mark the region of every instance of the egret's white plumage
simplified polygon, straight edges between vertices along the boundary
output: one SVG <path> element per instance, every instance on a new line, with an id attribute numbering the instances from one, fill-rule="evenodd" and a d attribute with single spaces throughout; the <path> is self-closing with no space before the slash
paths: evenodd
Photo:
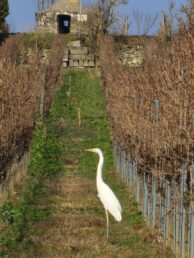
<path id="1" fill-rule="evenodd" d="M 103 155 L 101 150 L 97 148 L 93 148 L 95 149 L 87 149 L 86 151 L 94 152 L 98 154 L 99 156 L 99 161 L 97 169 L 96 182 L 97 186 L 98 196 L 100 199 L 105 209 L 107 220 L 107 238 L 108 236 L 109 221 L 108 214 L 107 210 L 108 211 L 112 214 L 115 219 L 115 220 L 120 221 L 122 220 L 122 215 L 121 217 L 122 210 L 121 206 L 117 198 L 113 192 L 107 184 L 105 183 L 104 182 L 102 178 L 102 168 L 104 161 Z"/>

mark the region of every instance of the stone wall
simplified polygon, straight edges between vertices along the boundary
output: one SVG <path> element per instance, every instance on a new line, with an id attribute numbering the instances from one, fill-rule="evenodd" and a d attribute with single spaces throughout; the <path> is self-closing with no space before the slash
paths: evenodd
<path id="1" fill-rule="evenodd" d="M 119 59 L 122 64 L 127 65 L 130 67 L 136 67 L 141 66 L 141 65 L 143 61 L 143 54 L 144 48 L 141 46 L 137 46 L 132 48 L 128 48 L 127 46 L 123 48 L 120 51 Z"/>
<path id="2" fill-rule="evenodd" d="M 37 13 L 36 14 L 36 31 L 39 33 L 45 33 L 43 32 L 52 33 L 58 33 L 57 22 L 57 17 L 55 12 L 39 12 Z"/>
<path id="3" fill-rule="evenodd" d="M 70 33 L 74 34 L 78 34 L 80 25 L 80 14 L 72 12 L 64 11 L 66 12 L 53 11 L 51 12 L 40 12 L 36 13 L 36 31 L 40 33 L 53 33 L 57 34 L 58 32 L 58 23 L 57 19 L 58 15 L 67 15 L 71 16 L 71 20 Z M 86 14 L 82 14 L 81 18 L 81 22 L 83 22 L 87 20 L 87 16 Z M 82 32 L 83 34 L 84 32 L 84 28 L 81 24 Z"/>
<path id="4" fill-rule="evenodd" d="M 69 42 L 68 46 L 65 52 L 63 60 L 63 67 L 77 68 L 98 67 L 99 65 L 99 57 L 95 57 L 93 53 L 90 53 L 89 49 L 90 48 L 81 46 L 81 44 L 79 40 L 77 41 L 73 41 Z M 144 49 L 142 46 L 132 47 L 134 48 L 129 48 L 126 46 L 120 50 L 119 59 L 121 63 L 130 67 L 136 67 L 141 66 L 141 65 L 143 61 L 143 53 Z"/>
<path id="5" fill-rule="evenodd" d="M 81 46 L 81 44 L 79 40 L 77 41 L 75 41 L 69 42 L 68 47 L 65 52 L 65 54 L 63 60 L 63 67 L 78 68 L 86 68 L 88 67 L 93 68 L 99 65 L 99 61 L 97 57 L 94 56 L 94 54 L 90 53 L 88 47 Z"/>

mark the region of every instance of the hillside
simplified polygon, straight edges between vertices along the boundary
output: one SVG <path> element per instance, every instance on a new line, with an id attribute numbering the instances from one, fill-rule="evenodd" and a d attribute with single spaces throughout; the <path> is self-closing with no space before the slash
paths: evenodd
<path id="1" fill-rule="evenodd" d="M 156 239 L 146 230 L 144 221 L 136 203 L 126 187 L 114 170 L 113 164 L 112 145 L 102 92 L 99 79 L 94 70 L 75 71 L 67 70 L 64 75 L 62 88 L 58 91 L 50 114 L 43 118 L 37 120 L 32 146 L 32 153 L 29 174 L 23 191 L 18 185 L 15 195 L 1 209 L 1 217 L 2 221 L 0 227 L 1 240 L 0 245 L 0 253 L 2 257 L 173 257 L 170 252 L 159 244 Z M 123 220 L 119 224 L 111 217 L 110 239 L 106 240 L 106 219 L 104 210 L 97 196 L 95 183 L 96 169 L 98 158 L 93 154 L 87 153 L 82 150 L 89 147 L 98 147 L 102 149 L 105 156 L 105 163 L 103 176 L 105 181 L 111 186 L 121 203 L 123 210 Z"/>

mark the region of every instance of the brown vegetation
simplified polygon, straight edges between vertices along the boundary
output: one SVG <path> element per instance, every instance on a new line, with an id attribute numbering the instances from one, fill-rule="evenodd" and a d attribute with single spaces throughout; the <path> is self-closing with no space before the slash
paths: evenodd
<path id="1" fill-rule="evenodd" d="M 99 55 L 98 50 L 99 52 L 100 39 L 101 35 L 106 34 L 113 24 L 118 23 L 120 18 L 120 13 L 118 12 L 118 8 L 123 5 L 127 5 L 127 0 L 97 0 L 96 2 L 91 5 L 89 10 L 88 13 L 88 20 L 84 24 L 86 34 L 85 37 L 86 44 L 92 49 L 95 54 Z"/>
<path id="2" fill-rule="evenodd" d="M 57 86 L 58 81 L 60 76 L 60 70 L 62 62 L 62 59 L 64 55 L 64 41 L 63 36 L 57 36 L 53 42 L 51 46 L 48 63 L 46 66 L 45 81 L 45 97 L 44 110 L 46 113 L 50 110 L 52 103 L 53 97 L 55 93 Z"/>
<path id="3" fill-rule="evenodd" d="M 45 9 L 49 7 L 58 1 L 56 0 L 36 0 L 36 3 L 39 11 Z"/>
<path id="4" fill-rule="evenodd" d="M 174 36 L 170 42 L 161 42 L 157 38 L 145 42 L 145 51 L 144 62 L 142 67 L 128 69 L 119 64 L 117 58 L 114 43 L 111 37 L 104 37 L 101 42 L 100 56 L 100 60 L 102 72 L 102 78 L 113 135 L 115 143 L 121 146 L 122 149 L 127 151 L 133 159 L 137 159 L 139 168 L 145 172 L 152 172 L 172 175 L 179 173 L 179 169 L 183 163 L 191 164 L 192 154 L 192 104 L 193 60 L 193 24 L 190 22 L 188 26 L 180 20 L 180 28 L 179 33 Z M 154 100 L 159 100 L 159 106 L 158 121 L 154 124 Z"/>
<path id="5" fill-rule="evenodd" d="M 16 36 L 9 37 L 2 45 L 0 49 L 0 165 L 0 180 L 1 182 L 6 175 L 6 167 L 13 158 L 20 158 L 23 153 L 29 146 L 29 142 L 31 138 L 36 116 L 39 112 L 40 106 L 41 84 L 42 86 L 42 74 L 41 53 L 37 49 L 33 51 L 31 61 L 28 65 L 21 65 L 21 50 L 23 42 L 23 35 L 14 35 Z M 59 76 L 61 61 L 63 53 L 63 47 L 62 38 L 57 38 L 54 39 L 49 58 L 48 65 L 44 67 L 45 77 L 44 83 L 45 85 L 45 92 L 44 111 L 48 112 L 51 106 L 52 101 L 56 88 L 56 83 Z"/>

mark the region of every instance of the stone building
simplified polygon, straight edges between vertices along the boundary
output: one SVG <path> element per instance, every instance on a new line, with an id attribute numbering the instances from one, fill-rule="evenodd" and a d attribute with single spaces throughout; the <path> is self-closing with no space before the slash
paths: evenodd
<path id="1" fill-rule="evenodd" d="M 80 13 L 80 3 L 76 0 L 59 0 L 59 1 L 48 8 L 43 10 L 36 13 L 36 31 L 38 32 L 59 33 L 70 33 L 75 34 L 79 32 L 80 28 L 82 28 L 83 30 L 82 23 L 87 20 L 87 15 L 88 9 L 82 5 L 81 10 L 81 16 Z"/>

